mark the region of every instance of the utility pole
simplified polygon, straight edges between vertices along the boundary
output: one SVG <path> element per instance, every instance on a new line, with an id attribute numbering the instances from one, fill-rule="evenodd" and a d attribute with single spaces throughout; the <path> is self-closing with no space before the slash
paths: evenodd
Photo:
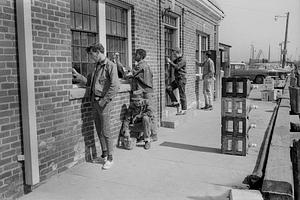
<path id="1" fill-rule="evenodd" d="M 288 11 L 286 18 L 286 24 L 285 37 L 284 44 L 283 55 L 282 64 L 282 68 L 286 67 L 285 66 L 286 60 L 287 48 L 286 50 L 287 43 L 288 27 L 289 17 L 289 13 Z"/>
<path id="2" fill-rule="evenodd" d="M 288 29 L 289 15 L 289 11 L 288 13 L 287 11 L 286 16 L 282 16 L 278 15 L 275 16 L 275 21 L 277 21 L 277 18 L 282 17 L 286 17 L 286 24 L 285 35 L 284 46 L 282 52 L 282 68 L 284 68 L 286 62 L 287 48 L 286 50 L 287 42 Z"/>
<path id="3" fill-rule="evenodd" d="M 268 62 L 270 62 L 270 44 L 269 44 L 268 57 Z"/>

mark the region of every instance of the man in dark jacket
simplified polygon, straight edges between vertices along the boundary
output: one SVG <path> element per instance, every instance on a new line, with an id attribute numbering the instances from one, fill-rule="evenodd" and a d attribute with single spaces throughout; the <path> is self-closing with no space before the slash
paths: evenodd
<path id="1" fill-rule="evenodd" d="M 178 88 L 179 90 L 180 101 L 182 110 L 176 114 L 178 115 L 182 115 L 186 114 L 187 106 L 185 90 L 186 80 L 186 61 L 184 57 L 180 48 L 173 48 L 172 51 L 173 57 L 176 59 L 173 61 L 171 61 L 170 58 L 166 58 L 167 63 L 172 67 L 174 68 L 174 72 L 175 80 L 169 85 L 167 87 L 166 91 L 170 97 L 172 102 L 172 106 L 174 106 L 178 107 L 179 105 L 178 101 L 173 92 L 174 90 Z"/>
<path id="2" fill-rule="evenodd" d="M 119 82 L 116 65 L 106 58 L 102 44 L 98 43 L 88 47 L 86 50 L 94 61 L 96 62 L 96 67 L 92 74 L 86 78 L 73 69 L 73 75 L 75 79 L 80 81 L 90 87 L 90 95 L 92 104 L 94 111 L 94 119 L 97 132 L 99 138 L 102 151 L 102 157 L 104 161 L 103 169 L 109 169 L 113 164 L 113 135 L 111 130 L 110 121 L 112 102 L 113 97 L 117 94 L 119 87 Z"/>
<path id="3" fill-rule="evenodd" d="M 148 101 L 142 98 L 142 92 L 143 91 L 139 90 L 138 91 L 134 91 L 132 96 L 130 105 L 125 115 L 125 118 L 123 122 L 123 130 L 121 131 L 124 135 L 126 137 L 130 137 L 131 133 L 132 132 L 139 133 L 143 133 L 143 138 L 145 142 L 144 148 L 146 149 L 146 150 L 150 148 L 151 144 L 151 138 L 150 138 L 154 123 L 153 122 L 155 118 L 154 117 L 153 108 L 149 105 Z"/>

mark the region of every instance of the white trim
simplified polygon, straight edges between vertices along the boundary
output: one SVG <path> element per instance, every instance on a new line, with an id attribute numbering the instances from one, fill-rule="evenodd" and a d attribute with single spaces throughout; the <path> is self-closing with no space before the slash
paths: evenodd
<path id="1" fill-rule="evenodd" d="M 37 135 L 36 118 L 35 98 L 34 81 L 33 54 L 32 30 L 31 13 L 31 1 L 20 1 L 16 1 L 17 21 L 17 33 L 19 65 L 20 75 L 21 106 L 22 124 L 22 130 L 24 147 L 25 167 L 25 183 L 29 185 L 34 185 L 40 182 L 39 170 L 38 149 Z"/>
<path id="2" fill-rule="evenodd" d="M 132 28 L 131 24 L 132 26 L 131 22 L 132 20 L 131 16 L 132 12 L 131 8 L 130 9 L 129 8 L 127 12 L 127 16 L 128 22 L 127 23 L 128 33 L 127 31 L 128 37 L 128 41 L 127 39 L 128 45 L 127 44 L 128 48 L 128 50 L 127 48 L 128 54 L 128 65 L 131 66 L 132 66 L 132 30 L 131 26 Z"/>
<path id="3" fill-rule="evenodd" d="M 208 0 L 196 0 L 201 4 L 207 9 L 214 13 L 216 15 L 220 17 L 220 18 L 224 18 L 225 16 L 225 14 L 218 8 Z"/>
<path id="4" fill-rule="evenodd" d="M 105 4 L 105 0 L 99 0 L 98 7 L 99 8 L 98 11 L 98 27 L 99 37 L 99 41 L 103 46 L 105 49 L 105 56 L 106 54 L 106 22 L 105 9 L 106 11 Z"/>
<path id="5" fill-rule="evenodd" d="M 106 12 L 105 14 L 106 8 L 106 3 L 110 3 L 120 7 L 122 7 L 127 10 L 127 35 L 128 33 L 127 40 L 127 50 L 128 54 L 127 57 L 129 68 L 132 64 L 132 35 L 131 20 L 132 8 L 126 4 L 124 3 L 120 3 L 119 5 L 116 1 L 110 0 L 99 0 L 99 31 L 99 42 L 104 46 L 105 50 L 105 55 L 107 51 L 106 44 Z"/>

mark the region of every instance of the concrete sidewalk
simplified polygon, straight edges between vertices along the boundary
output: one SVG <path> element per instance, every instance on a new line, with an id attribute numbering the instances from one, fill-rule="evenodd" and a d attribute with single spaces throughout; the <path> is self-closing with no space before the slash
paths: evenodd
<path id="1" fill-rule="evenodd" d="M 213 111 L 189 110 L 187 115 L 183 116 L 178 116 L 180 123 L 175 129 L 160 128 L 159 133 L 159 141 L 152 143 L 151 149 L 147 151 L 141 146 L 130 151 L 116 148 L 114 159 L 114 166 L 109 170 L 105 171 L 101 169 L 102 165 L 94 163 L 82 163 L 64 172 L 53 177 L 30 193 L 19 199 L 24 200 L 95 200 L 99 199 L 110 200 L 120 199 L 125 200 L 141 199 L 146 200 L 155 200 L 164 199 L 181 200 L 185 199 L 190 200 L 220 200 L 229 199 L 229 192 L 231 188 L 240 189 L 248 189 L 242 182 L 247 175 L 251 174 L 254 167 L 264 134 L 270 120 L 275 103 L 256 100 L 260 95 L 257 90 L 253 90 L 250 97 L 253 104 L 258 105 L 258 109 L 250 112 L 250 122 L 256 123 L 257 127 L 251 131 L 249 142 L 255 144 L 248 151 L 247 157 L 221 154 L 221 112 L 220 102 L 215 102 L 215 106 Z"/>

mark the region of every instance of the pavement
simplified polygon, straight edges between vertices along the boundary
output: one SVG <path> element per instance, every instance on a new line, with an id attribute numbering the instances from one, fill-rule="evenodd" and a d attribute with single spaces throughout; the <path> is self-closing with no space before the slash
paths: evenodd
<path id="1" fill-rule="evenodd" d="M 263 137 L 275 106 L 275 102 L 267 102 L 259 100 L 260 94 L 257 89 L 252 91 L 249 98 L 251 104 L 256 104 L 259 108 L 250 112 L 250 122 L 256 124 L 256 128 L 250 131 L 249 141 L 251 145 L 246 156 L 240 156 L 221 154 L 221 101 L 214 102 L 214 111 L 208 111 L 189 109 L 187 115 L 181 116 L 174 116 L 178 123 L 175 129 L 159 128 L 159 141 L 152 143 L 150 150 L 144 150 L 143 145 L 139 145 L 132 150 L 127 150 L 116 148 L 114 158 L 114 166 L 108 170 L 101 170 L 102 164 L 84 162 L 52 177 L 28 194 L 24 195 L 20 200 L 114 200 L 118 199 L 127 200 L 141 199 L 146 200 L 185 200 L 223 200 L 230 199 L 230 189 L 248 191 L 247 185 L 242 184 L 245 177 L 251 174 L 254 168 Z"/>

